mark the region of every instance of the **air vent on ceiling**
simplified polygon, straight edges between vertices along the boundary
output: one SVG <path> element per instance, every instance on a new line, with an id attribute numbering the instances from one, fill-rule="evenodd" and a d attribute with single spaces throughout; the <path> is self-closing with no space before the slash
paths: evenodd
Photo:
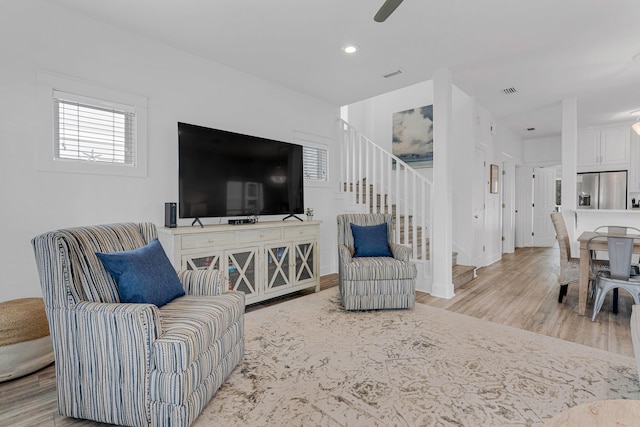
<path id="1" fill-rule="evenodd" d="M 385 78 L 389 78 L 403 73 L 404 72 L 400 69 L 397 69 L 390 72 L 386 73 L 382 75 Z"/>
<path id="2" fill-rule="evenodd" d="M 508 95 L 511 94 L 517 93 L 517 90 L 513 87 L 509 87 L 511 88 L 507 88 L 503 89 L 503 93 Z"/>

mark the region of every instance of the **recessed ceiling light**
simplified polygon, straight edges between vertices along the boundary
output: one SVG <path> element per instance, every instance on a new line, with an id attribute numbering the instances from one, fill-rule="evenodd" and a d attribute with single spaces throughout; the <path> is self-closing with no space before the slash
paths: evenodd
<path id="1" fill-rule="evenodd" d="M 349 44 L 342 47 L 343 52 L 347 53 L 348 54 L 355 54 L 359 49 L 359 47 L 357 45 L 353 44 Z"/>

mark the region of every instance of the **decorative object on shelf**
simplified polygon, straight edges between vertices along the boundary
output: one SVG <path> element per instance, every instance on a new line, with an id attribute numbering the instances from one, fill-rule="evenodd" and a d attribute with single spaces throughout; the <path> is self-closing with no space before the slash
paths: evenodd
<path id="1" fill-rule="evenodd" d="M 312 221 L 313 220 L 314 210 L 313 208 L 306 208 L 305 211 L 306 216 L 308 221 Z"/>
<path id="2" fill-rule="evenodd" d="M 490 193 L 497 194 L 498 192 L 498 186 L 499 182 L 498 178 L 499 174 L 499 170 L 498 165 L 492 164 L 490 166 Z"/>

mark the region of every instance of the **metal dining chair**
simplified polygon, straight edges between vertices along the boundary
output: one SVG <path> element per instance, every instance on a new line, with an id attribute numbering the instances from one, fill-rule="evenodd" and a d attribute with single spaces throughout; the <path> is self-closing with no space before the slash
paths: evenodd
<path id="1" fill-rule="evenodd" d="M 602 233 L 604 236 L 609 235 L 627 235 L 631 232 L 640 236 L 640 229 L 630 226 L 606 225 L 597 227 L 593 232 Z M 600 263 L 606 264 L 603 269 L 608 269 L 608 261 L 599 259 L 596 251 L 590 251 L 591 260 L 591 264 L 596 266 Z M 618 288 L 614 289 L 612 310 L 615 315 L 618 311 Z M 591 287 L 589 297 L 591 300 L 595 291 L 595 287 Z M 634 268 L 637 275 L 639 269 L 638 265 L 632 265 L 632 272 Z M 637 264 L 633 259 L 633 253 L 632 256 L 632 264 Z M 593 274 L 597 274 L 598 267 L 594 272 L 592 268 Z M 598 259 L 598 261 L 594 260 Z"/>
<path id="2" fill-rule="evenodd" d="M 596 276 L 596 292 L 593 313 L 591 321 L 594 321 L 602 306 L 607 293 L 612 289 L 622 288 L 629 292 L 633 298 L 636 305 L 640 303 L 640 276 L 631 274 L 632 266 L 631 262 L 634 243 L 640 236 L 610 236 L 606 236 L 608 248 L 609 262 L 609 269 L 598 272 Z"/>
<path id="3" fill-rule="evenodd" d="M 640 229 L 634 227 L 628 226 L 598 226 L 593 232 L 612 234 L 625 234 L 623 235 L 629 234 L 629 231 L 634 231 L 638 234 L 640 234 Z"/>
<path id="4" fill-rule="evenodd" d="M 587 241 L 586 246 L 589 256 L 589 268 L 590 272 L 589 289 L 589 300 L 593 299 L 596 289 L 596 285 L 595 285 L 597 274 L 602 271 L 608 271 L 609 267 L 609 261 L 604 259 L 598 259 L 596 255 L 597 251 L 592 249 L 594 241 L 606 240 L 607 235 L 597 235 L 592 237 Z M 614 292 L 614 304 L 613 309 L 616 314 L 617 312 L 617 298 L 618 294 L 616 289 Z"/>
<path id="5" fill-rule="evenodd" d="M 630 226 L 618 226 L 607 225 L 603 226 L 600 226 L 595 229 L 594 232 L 608 234 L 615 234 L 626 235 L 632 233 L 640 235 L 640 229 Z"/>

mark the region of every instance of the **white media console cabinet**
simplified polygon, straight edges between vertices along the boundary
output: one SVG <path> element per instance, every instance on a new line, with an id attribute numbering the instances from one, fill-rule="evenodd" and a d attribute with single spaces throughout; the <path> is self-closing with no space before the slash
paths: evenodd
<path id="1" fill-rule="evenodd" d="M 307 288 L 313 288 L 319 292 L 319 253 L 318 246 L 320 221 L 280 221 L 278 222 L 261 222 L 253 224 L 228 225 L 188 226 L 173 228 L 158 228 L 159 239 L 175 269 L 219 269 L 224 271 L 228 281 L 229 289 L 244 291 L 247 305 Z"/>

